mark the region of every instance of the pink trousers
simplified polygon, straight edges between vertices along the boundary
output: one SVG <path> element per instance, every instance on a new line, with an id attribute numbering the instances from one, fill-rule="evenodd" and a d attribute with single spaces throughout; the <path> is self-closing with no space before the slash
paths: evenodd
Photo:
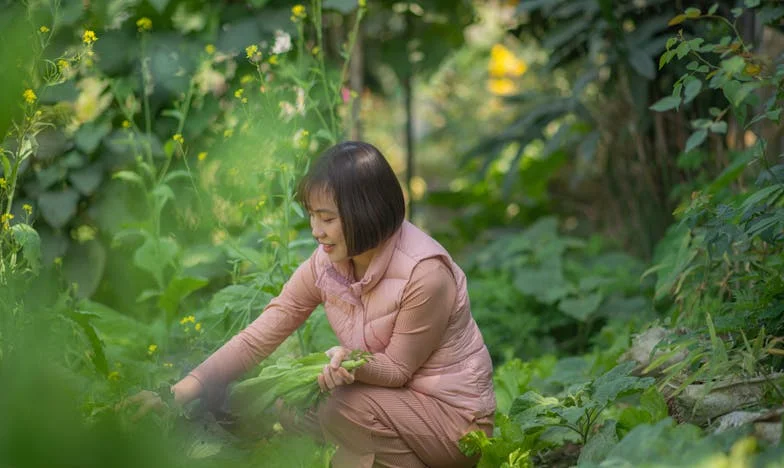
<path id="1" fill-rule="evenodd" d="M 356 383 L 336 388 L 315 411 L 310 412 L 296 429 L 310 433 L 336 445 L 337 451 L 332 460 L 332 468 L 356 468 L 389 467 L 411 468 L 424 467 L 472 467 L 479 457 L 467 457 L 458 449 L 458 440 L 466 433 L 475 430 L 482 430 L 492 436 L 492 417 L 484 417 L 477 421 L 466 411 L 449 406 L 439 400 L 405 388 L 389 388 Z M 291 424 L 291 420 L 284 416 L 282 421 L 288 429 Z"/>

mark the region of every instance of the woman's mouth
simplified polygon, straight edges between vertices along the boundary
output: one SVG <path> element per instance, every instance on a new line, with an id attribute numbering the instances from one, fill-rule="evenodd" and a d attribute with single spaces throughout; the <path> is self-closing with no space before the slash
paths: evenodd
<path id="1" fill-rule="evenodd" d="M 328 254 L 331 253 L 335 246 L 332 244 L 321 244 L 322 248 L 323 248 L 324 252 Z"/>

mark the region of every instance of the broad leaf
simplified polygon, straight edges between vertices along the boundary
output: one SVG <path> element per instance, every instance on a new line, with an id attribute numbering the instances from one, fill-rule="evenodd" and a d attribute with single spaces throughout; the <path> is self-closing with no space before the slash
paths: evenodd
<path id="1" fill-rule="evenodd" d="M 602 405 L 612 402 L 620 396 L 637 391 L 641 391 L 653 385 L 654 379 L 649 377 L 641 378 L 629 375 L 636 365 L 634 362 L 624 362 L 609 371 L 596 379 L 592 384 L 593 390 L 592 394 L 593 400 Z"/>
<path id="2" fill-rule="evenodd" d="M 160 297 L 157 304 L 166 311 L 168 320 L 172 320 L 176 317 L 179 305 L 183 299 L 195 291 L 204 287 L 209 283 L 206 279 L 193 277 L 181 277 L 179 276 L 172 279 L 167 286 L 164 292 Z"/>
<path id="3" fill-rule="evenodd" d="M 583 322 L 587 321 L 590 317 L 598 308 L 605 295 L 598 292 L 581 297 L 575 298 L 566 298 L 561 300 L 558 305 L 559 310 L 571 317 Z"/>
<path id="4" fill-rule="evenodd" d="M 33 273 L 37 274 L 39 270 L 41 261 L 41 240 L 37 232 L 28 224 L 21 223 L 14 224 L 11 228 L 15 241 L 22 247 L 22 252 L 25 259 Z"/>
<path id="5" fill-rule="evenodd" d="M 80 198 L 78 192 L 70 188 L 65 188 L 64 190 L 55 192 L 54 191 L 41 193 L 38 198 L 38 206 L 41 214 L 45 221 L 51 226 L 55 228 L 63 228 L 71 219 L 76 214 L 78 202 Z"/>

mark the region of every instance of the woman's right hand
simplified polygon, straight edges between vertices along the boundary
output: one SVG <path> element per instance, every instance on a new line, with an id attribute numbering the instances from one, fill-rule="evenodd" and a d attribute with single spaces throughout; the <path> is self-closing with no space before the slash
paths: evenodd
<path id="1" fill-rule="evenodd" d="M 138 405 L 138 409 L 131 418 L 132 421 L 137 421 L 143 417 L 151 411 L 160 412 L 167 406 L 164 400 L 158 393 L 148 390 L 143 390 L 123 401 L 119 407 L 124 408 L 131 405 Z M 192 401 L 196 400 L 201 396 L 202 390 L 201 383 L 195 378 L 189 375 L 185 377 L 170 388 L 169 390 L 173 396 L 174 404 L 181 407 Z"/>

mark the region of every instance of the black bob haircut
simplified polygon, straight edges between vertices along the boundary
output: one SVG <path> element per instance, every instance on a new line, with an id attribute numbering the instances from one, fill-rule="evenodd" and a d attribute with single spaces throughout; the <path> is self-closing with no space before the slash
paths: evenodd
<path id="1" fill-rule="evenodd" d="M 309 198 L 313 192 L 323 190 L 328 194 L 333 196 L 338 209 L 349 256 L 354 256 L 376 247 L 391 236 L 401 225 L 405 216 L 405 203 L 402 189 L 394 172 L 381 152 L 371 144 L 357 141 L 346 141 L 332 146 L 313 162 L 305 176 L 301 179 L 297 191 L 296 200 L 310 211 Z"/>

